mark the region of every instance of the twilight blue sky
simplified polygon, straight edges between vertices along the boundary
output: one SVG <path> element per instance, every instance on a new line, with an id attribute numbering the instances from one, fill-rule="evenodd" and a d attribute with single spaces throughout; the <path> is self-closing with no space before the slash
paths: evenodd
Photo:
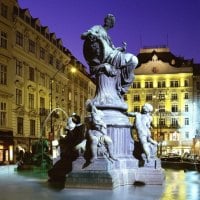
<path id="1" fill-rule="evenodd" d="M 111 13 L 115 15 L 116 19 L 115 27 L 111 30 L 109 32 L 115 46 L 121 46 L 122 41 L 128 42 L 127 51 L 137 55 L 139 53 L 141 46 L 162 45 L 167 45 L 175 56 L 182 56 L 186 59 L 192 59 L 193 57 L 195 63 L 200 63 L 200 0 L 17 0 L 21 8 L 28 8 L 33 18 L 40 18 L 41 25 L 49 27 L 50 32 L 55 32 L 57 38 L 61 38 L 65 47 L 69 49 L 76 58 L 85 65 L 87 66 L 82 51 L 83 42 L 80 38 L 81 33 L 85 31 L 94 25 L 103 24 L 103 20 L 106 14 Z"/>

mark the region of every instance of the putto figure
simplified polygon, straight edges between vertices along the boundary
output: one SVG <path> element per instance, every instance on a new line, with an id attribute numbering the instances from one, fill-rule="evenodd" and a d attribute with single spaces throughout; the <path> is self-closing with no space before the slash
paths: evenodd
<path id="1" fill-rule="evenodd" d="M 103 120 L 103 117 L 104 115 L 102 111 L 97 109 L 93 104 L 91 100 L 87 100 L 86 104 L 86 108 L 87 110 L 90 114 L 89 120 L 87 124 L 88 126 L 87 135 L 86 133 L 87 143 L 87 149 L 89 153 L 89 157 L 85 160 L 90 163 L 94 162 L 98 157 L 100 154 L 104 155 L 111 161 L 116 161 L 116 160 L 113 155 L 113 144 L 111 139 L 107 134 L 107 126 Z"/>
<path id="2" fill-rule="evenodd" d="M 152 139 L 151 136 L 151 131 L 150 131 L 152 119 L 151 113 L 153 110 L 153 108 L 151 104 L 145 103 L 142 108 L 141 113 L 137 112 L 129 112 L 128 115 L 129 116 L 135 117 L 135 126 L 138 137 L 139 140 L 142 146 L 144 153 L 145 153 L 147 162 L 151 161 L 150 160 L 150 158 L 154 158 L 156 157 L 157 147 L 157 142 Z"/>
<path id="3" fill-rule="evenodd" d="M 101 106 L 123 108 L 127 109 L 123 102 L 122 97 L 127 91 L 129 87 L 132 83 L 134 79 L 133 71 L 137 65 L 138 61 L 137 57 L 130 53 L 125 53 L 126 47 L 126 43 L 124 42 L 122 47 L 115 47 L 112 41 L 107 32 L 109 29 L 114 27 L 115 22 L 115 18 L 113 14 L 108 14 L 104 20 L 104 25 L 96 25 L 91 28 L 87 31 L 82 34 L 81 37 L 84 41 L 85 39 L 83 52 L 86 60 L 90 67 L 91 74 L 95 75 L 97 79 L 97 86 L 96 95 L 93 101 L 97 107 L 103 107 Z"/>

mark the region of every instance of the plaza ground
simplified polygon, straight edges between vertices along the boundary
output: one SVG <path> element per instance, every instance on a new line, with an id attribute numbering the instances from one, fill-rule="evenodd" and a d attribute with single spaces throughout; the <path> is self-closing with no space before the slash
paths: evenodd
<path id="1" fill-rule="evenodd" d="M 51 187 L 48 182 L 48 178 L 46 172 L 41 173 L 25 172 L 20 173 L 15 170 L 16 166 L 14 165 L 6 165 L 4 166 L 0 166 L 0 200 L 53 200 L 57 199 L 60 200 L 79 200 L 77 199 L 86 200 L 132 200 L 130 199 L 139 200 L 199 200 L 200 194 L 200 173 L 196 171 L 185 172 L 183 171 L 166 170 L 166 179 L 163 185 L 145 185 L 119 187 L 113 190 L 105 190 L 83 189 L 66 189 L 68 188 L 60 189 Z"/>

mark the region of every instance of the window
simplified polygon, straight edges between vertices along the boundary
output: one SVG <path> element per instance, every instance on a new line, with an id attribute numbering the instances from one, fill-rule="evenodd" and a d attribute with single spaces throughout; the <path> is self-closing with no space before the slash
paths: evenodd
<path id="1" fill-rule="evenodd" d="M 140 101 L 140 95 L 137 94 L 133 96 L 133 101 Z"/>
<path id="2" fill-rule="evenodd" d="M 162 113 L 165 112 L 165 105 L 162 104 L 158 106 L 159 108 L 158 107 L 158 112 Z"/>
<path id="3" fill-rule="evenodd" d="M 7 121 L 7 116 L 6 107 L 6 103 L 5 102 L 1 102 L 0 105 L 0 126 L 4 126 L 4 127 L 8 124 L 6 123 Z"/>
<path id="4" fill-rule="evenodd" d="M 134 106 L 134 107 L 133 111 L 136 112 L 140 112 L 140 106 Z"/>
<path id="5" fill-rule="evenodd" d="M 6 4 L 1 3 L 1 16 L 4 16 L 2 17 L 7 18 L 8 16 L 8 6 L 4 5 Z"/>
<path id="6" fill-rule="evenodd" d="M 189 87 L 189 80 L 184 80 L 184 85 L 185 87 Z"/>
<path id="7" fill-rule="evenodd" d="M 40 58 L 44 60 L 45 58 L 45 49 L 41 47 L 40 48 Z"/>
<path id="8" fill-rule="evenodd" d="M 165 118 L 159 118 L 159 126 L 164 127 L 165 125 Z"/>
<path id="9" fill-rule="evenodd" d="M 189 118 L 185 118 L 185 125 L 189 125 Z"/>
<path id="10" fill-rule="evenodd" d="M 43 86 L 45 86 L 45 74 L 41 72 L 40 75 L 40 84 Z"/>
<path id="11" fill-rule="evenodd" d="M 152 94 L 146 94 L 146 101 L 152 101 L 153 97 Z"/>
<path id="12" fill-rule="evenodd" d="M 45 98 L 41 97 L 40 98 L 40 114 L 41 116 L 45 116 L 46 115 L 45 104 Z"/>
<path id="13" fill-rule="evenodd" d="M 185 112 L 189 112 L 189 107 L 186 103 L 185 108 Z"/>
<path id="14" fill-rule="evenodd" d="M 60 60 L 56 59 L 56 68 L 58 69 L 62 68 L 60 67 L 61 63 Z"/>
<path id="15" fill-rule="evenodd" d="M 184 97 L 185 99 L 189 99 L 189 94 L 187 93 L 185 93 Z"/>
<path id="16" fill-rule="evenodd" d="M 163 81 L 158 81 L 158 88 L 165 88 L 166 86 L 164 79 Z"/>
<path id="17" fill-rule="evenodd" d="M 171 110 L 171 112 L 178 112 L 178 105 L 172 105 Z"/>
<path id="18" fill-rule="evenodd" d="M 16 89 L 16 104 L 18 105 L 22 105 L 22 90 L 18 89 Z"/>
<path id="19" fill-rule="evenodd" d="M 49 54 L 49 64 L 53 65 L 53 55 L 51 54 Z"/>
<path id="20" fill-rule="evenodd" d="M 35 79 L 34 72 L 34 68 L 30 67 L 29 68 L 29 80 L 34 81 Z"/>
<path id="21" fill-rule="evenodd" d="M 0 46 L 1 47 L 5 49 L 7 49 L 7 33 L 3 31 L 1 31 L 1 35 Z"/>
<path id="22" fill-rule="evenodd" d="M 140 82 L 133 82 L 133 88 L 141 88 Z"/>
<path id="23" fill-rule="evenodd" d="M 29 25 L 30 23 L 30 17 L 29 16 L 25 16 L 25 20 Z"/>
<path id="24" fill-rule="evenodd" d="M 23 135 L 23 118 L 22 117 L 18 117 L 17 120 L 17 134 L 22 135 Z"/>
<path id="25" fill-rule="evenodd" d="M 170 82 L 170 87 L 179 87 L 179 81 L 173 80 L 171 81 Z"/>
<path id="26" fill-rule="evenodd" d="M 29 109 L 34 109 L 34 94 L 29 93 Z"/>
<path id="27" fill-rule="evenodd" d="M 185 138 L 188 139 L 189 139 L 189 132 L 185 132 Z"/>
<path id="28" fill-rule="evenodd" d="M 171 100 L 178 100 L 178 95 L 176 93 L 172 93 L 174 94 L 171 94 Z"/>
<path id="29" fill-rule="evenodd" d="M 17 60 L 16 61 L 16 75 L 23 77 L 22 76 L 22 62 Z"/>
<path id="30" fill-rule="evenodd" d="M 35 120 L 32 120 L 31 118 L 30 123 L 30 134 L 31 136 L 35 136 Z"/>
<path id="31" fill-rule="evenodd" d="M 178 120 L 176 118 L 172 118 L 171 121 L 171 126 L 174 127 L 178 127 Z"/>
<path id="32" fill-rule="evenodd" d="M 30 39 L 29 40 L 29 50 L 31 53 L 35 53 L 36 46 L 34 41 Z"/>
<path id="33" fill-rule="evenodd" d="M 145 88 L 153 88 L 153 82 L 149 81 L 145 82 Z"/>
<path id="34" fill-rule="evenodd" d="M 200 90 L 200 82 L 198 81 L 197 80 L 196 85 L 197 90 Z"/>
<path id="35" fill-rule="evenodd" d="M 16 34 L 16 44 L 22 47 L 23 47 L 23 34 L 21 32 L 17 31 Z"/>
<path id="36" fill-rule="evenodd" d="M 158 96 L 160 101 L 163 100 L 165 100 L 165 94 L 161 93 L 160 92 Z"/>
<path id="37" fill-rule="evenodd" d="M 2 64 L 0 64 L 0 84 L 5 85 L 7 84 L 7 66 Z"/>

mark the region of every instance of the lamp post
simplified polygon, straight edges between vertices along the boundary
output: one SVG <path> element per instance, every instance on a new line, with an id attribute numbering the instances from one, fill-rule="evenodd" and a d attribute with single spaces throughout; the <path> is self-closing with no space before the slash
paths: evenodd
<path id="1" fill-rule="evenodd" d="M 50 145 L 50 152 L 52 155 L 52 140 L 54 140 L 54 132 L 53 121 L 53 117 L 51 111 L 52 113 L 53 107 L 53 84 L 56 76 L 60 71 L 66 67 L 68 63 L 65 65 L 64 65 L 58 69 L 52 77 L 51 79 L 50 77 L 50 114 L 51 112 L 50 119 L 50 131 L 49 135 Z"/>

